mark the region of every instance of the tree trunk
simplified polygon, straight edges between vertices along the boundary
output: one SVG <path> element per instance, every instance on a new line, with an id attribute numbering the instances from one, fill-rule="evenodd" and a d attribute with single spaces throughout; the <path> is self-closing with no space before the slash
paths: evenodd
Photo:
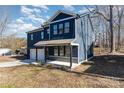
<path id="1" fill-rule="evenodd" d="M 115 51 L 115 40 L 113 28 L 113 7 L 114 6 L 110 5 L 110 23 L 109 21 L 110 25 L 111 38 L 111 44 L 110 49 L 111 47 L 110 53 L 114 53 Z"/>
<path id="2" fill-rule="evenodd" d="M 120 48 L 120 26 L 118 26 L 118 43 L 117 47 L 118 45 L 117 50 L 121 49 Z"/>

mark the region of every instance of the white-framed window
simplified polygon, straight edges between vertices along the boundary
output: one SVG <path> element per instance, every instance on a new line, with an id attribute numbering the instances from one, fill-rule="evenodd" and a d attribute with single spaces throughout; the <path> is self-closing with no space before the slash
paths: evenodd
<path id="1" fill-rule="evenodd" d="M 65 33 L 69 33 L 70 27 L 70 22 L 65 22 L 64 27 L 64 31 Z"/>
<path id="2" fill-rule="evenodd" d="M 63 34 L 63 24 L 59 24 L 59 34 Z"/>
<path id="3" fill-rule="evenodd" d="M 41 32 L 41 39 L 44 39 L 44 32 Z"/>
<path id="4" fill-rule="evenodd" d="M 57 33 L 57 25 L 53 25 L 53 34 L 56 35 Z"/>
<path id="5" fill-rule="evenodd" d="M 31 34 L 31 40 L 33 40 L 33 34 Z"/>

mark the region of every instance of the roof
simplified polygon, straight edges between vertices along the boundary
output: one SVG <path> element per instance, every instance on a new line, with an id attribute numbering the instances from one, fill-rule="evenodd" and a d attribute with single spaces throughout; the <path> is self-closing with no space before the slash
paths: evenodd
<path id="1" fill-rule="evenodd" d="M 71 42 L 75 39 L 62 39 L 58 40 L 52 40 L 44 41 L 40 41 L 34 44 L 34 46 L 46 46 L 59 45 L 67 45 L 71 44 Z"/>
<path id="2" fill-rule="evenodd" d="M 76 14 L 68 11 L 59 10 L 47 21 L 50 22 L 57 16 L 61 13 L 67 14 L 72 16 L 76 16 Z"/>
<path id="3" fill-rule="evenodd" d="M 27 33 L 29 33 L 41 31 L 43 30 L 43 28 L 40 28 L 36 29 L 26 32 Z"/>

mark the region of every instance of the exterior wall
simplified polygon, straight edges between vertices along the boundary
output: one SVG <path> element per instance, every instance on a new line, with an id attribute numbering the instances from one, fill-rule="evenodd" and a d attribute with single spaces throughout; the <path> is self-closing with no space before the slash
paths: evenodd
<path id="1" fill-rule="evenodd" d="M 91 24 L 88 18 L 88 16 L 83 17 L 78 19 L 75 19 L 75 40 L 72 42 L 79 45 L 79 51 L 78 55 L 79 53 L 78 59 L 79 57 L 79 62 L 84 62 L 82 61 L 86 60 L 86 58 L 88 58 L 92 56 L 93 56 L 93 50 L 92 52 L 93 48 L 93 40 L 92 35 L 93 37 L 93 32 L 91 28 Z"/>
<path id="2" fill-rule="evenodd" d="M 54 23 L 50 24 L 50 32 L 51 30 L 50 34 L 50 38 L 51 40 L 58 39 L 70 39 L 75 37 L 75 19 L 68 19 L 70 20 L 66 20 Z M 57 25 L 58 30 L 59 32 L 59 24 L 61 24 L 62 22 L 63 26 L 63 31 L 64 29 L 64 23 L 66 22 L 70 22 L 70 29 L 69 33 L 58 34 L 54 35 L 53 32 L 53 26 L 56 25 Z"/>
<path id="3" fill-rule="evenodd" d="M 35 48 L 34 45 L 36 43 L 39 41 L 44 40 L 48 40 L 49 38 L 49 34 L 47 33 L 47 29 L 49 29 L 49 27 L 45 27 L 47 28 L 44 28 L 43 33 L 44 31 L 44 39 L 41 39 L 41 33 L 42 31 L 35 32 L 29 33 L 27 35 L 28 39 L 27 37 L 27 41 L 28 43 L 27 44 L 28 48 Z M 33 40 L 31 40 L 31 34 L 33 34 Z"/>
<path id="4" fill-rule="evenodd" d="M 47 29 L 49 29 L 49 27 L 45 27 L 43 31 L 44 33 L 44 39 L 41 39 L 41 31 L 29 33 L 27 35 L 27 58 L 30 58 L 30 49 L 37 48 L 33 45 L 39 41 L 44 40 L 48 40 L 49 38 L 49 34 L 47 33 Z M 31 40 L 31 34 L 33 34 L 33 40 Z M 41 47 L 36 47 L 39 48 Z"/>

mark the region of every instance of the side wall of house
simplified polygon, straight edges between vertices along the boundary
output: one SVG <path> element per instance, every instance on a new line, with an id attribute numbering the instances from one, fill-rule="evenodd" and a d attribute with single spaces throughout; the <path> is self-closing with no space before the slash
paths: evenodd
<path id="1" fill-rule="evenodd" d="M 75 40 L 72 42 L 78 44 L 79 46 L 79 52 L 78 50 L 79 54 L 79 58 L 78 56 L 79 60 L 79 62 L 83 62 L 83 61 L 87 59 L 85 58 L 88 58 L 92 56 L 93 56 L 93 40 L 92 35 L 93 37 L 93 32 L 91 26 L 91 24 L 88 18 L 88 16 L 84 16 L 84 17 L 76 19 L 75 20 Z"/>

